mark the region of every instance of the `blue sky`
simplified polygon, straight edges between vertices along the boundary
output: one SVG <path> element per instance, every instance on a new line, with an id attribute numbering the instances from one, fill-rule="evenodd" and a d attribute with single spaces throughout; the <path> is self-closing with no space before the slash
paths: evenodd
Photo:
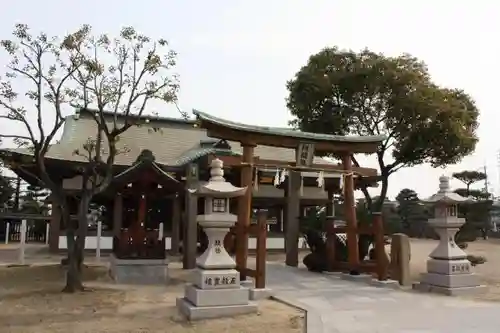
<path id="1" fill-rule="evenodd" d="M 500 144 L 497 138 L 497 79 L 500 75 L 500 68 L 496 66 L 500 49 L 497 33 L 500 29 L 500 2 L 481 0 L 460 2 L 447 0 L 435 1 L 304 0 L 204 1 L 199 0 L 85 1 L 46 0 L 39 2 L 11 2 L 0 11 L 0 38 L 9 38 L 14 23 L 26 23 L 34 29 L 57 35 L 71 32 L 84 23 L 91 24 L 96 32 L 116 34 L 122 26 L 133 26 L 142 33 L 156 38 L 165 37 L 179 54 L 177 71 L 181 78 L 180 107 L 185 110 L 195 108 L 227 119 L 254 124 L 284 126 L 290 118 L 285 102 L 286 93 L 285 84 L 307 60 L 308 56 L 326 46 L 336 45 L 357 50 L 365 47 L 391 55 L 408 52 L 426 61 L 436 83 L 446 86 L 463 88 L 474 97 L 481 111 L 480 142 L 474 155 L 467 158 L 459 165 L 437 170 L 426 166 L 404 169 L 391 176 L 389 194 L 392 198 L 404 187 L 413 188 L 424 196 L 432 194 L 437 188 L 439 175 L 465 169 L 477 169 L 487 165 L 491 187 L 500 195 L 497 155 Z M 175 109 L 170 108 L 162 115 L 175 115 Z M 375 166 L 374 161 L 367 158 L 364 165 Z M 7 60 L 0 57 L 0 65 Z"/>

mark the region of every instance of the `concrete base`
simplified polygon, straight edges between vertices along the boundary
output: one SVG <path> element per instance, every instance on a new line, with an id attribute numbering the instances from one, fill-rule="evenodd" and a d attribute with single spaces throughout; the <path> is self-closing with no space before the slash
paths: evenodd
<path id="1" fill-rule="evenodd" d="M 413 289 L 418 291 L 427 292 L 432 292 L 444 295 L 450 296 L 454 296 L 473 295 L 486 291 L 486 286 L 482 285 L 475 286 L 471 287 L 465 287 L 451 288 L 432 285 L 426 283 L 422 283 L 417 283 L 413 284 Z"/>
<path id="2" fill-rule="evenodd" d="M 352 275 L 348 273 L 342 273 L 340 276 L 341 279 L 346 280 L 353 281 L 357 281 L 368 282 L 372 280 L 374 278 L 370 275 L 366 274 Z"/>
<path id="3" fill-rule="evenodd" d="M 164 284 L 168 283 L 168 261 L 165 259 L 118 259 L 112 253 L 110 256 L 110 274 L 116 283 L 127 284 Z"/>
<path id="4" fill-rule="evenodd" d="M 472 271 L 470 262 L 466 259 L 458 260 L 449 260 L 429 259 L 427 262 L 427 272 L 432 273 L 451 275 L 470 274 Z"/>
<path id="5" fill-rule="evenodd" d="M 249 289 L 241 287 L 237 289 L 232 288 L 230 289 L 200 289 L 193 285 L 185 285 L 185 299 L 195 306 L 200 307 L 209 307 L 216 306 L 221 307 L 225 306 L 242 305 L 248 304 L 249 296 Z"/>
<path id="6" fill-rule="evenodd" d="M 204 269 L 197 268 L 192 274 L 191 282 L 199 288 L 204 289 L 210 288 L 211 289 L 218 289 L 239 288 L 240 286 L 239 272 L 234 269 L 202 270 Z"/>
<path id="7" fill-rule="evenodd" d="M 244 281 L 240 281 L 240 285 L 243 287 L 248 288 L 252 288 L 254 287 L 254 283 L 253 280 L 251 280 L 247 278 L 248 279 Z"/>
<path id="8" fill-rule="evenodd" d="M 268 288 L 250 288 L 249 291 L 249 296 L 250 300 L 258 300 L 270 298 L 272 295 L 272 290 Z"/>
<path id="9" fill-rule="evenodd" d="M 428 292 L 434 292 L 446 295 L 465 295 L 478 293 L 485 288 L 481 286 L 478 276 L 471 272 L 471 263 L 466 259 L 441 259 L 431 258 L 427 263 L 428 272 L 422 274 L 421 282 L 413 285 L 413 289 Z"/>
<path id="10" fill-rule="evenodd" d="M 176 305 L 180 313 L 184 316 L 189 320 L 210 319 L 214 318 L 229 317 L 237 315 L 248 314 L 253 313 L 257 313 L 258 308 L 256 304 L 252 303 L 245 304 L 241 305 L 221 306 L 208 306 L 198 307 L 193 304 L 185 298 L 177 298 Z M 235 292 L 232 289 L 231 292 Z"/>
<path id="11" fill-rule="evenodd" d="M 441 287 L 450 288 L 455 288 L 474 287 L 480 285 L 479 281 L 478 276 L 473 273 L 465 274 L 449 274 L 427 273 L 422 274 L 421 282 L 425 284 Z"/>
<path id="12" fill-rule="evenodd" d="M 376 279 L 372 279 L 369 283 L 374 286 L 379 287 L 389 288 L 394 289 L 399 289 L 400 287 L 399 282 L 395 280 L 383 280 L 381 281 Z"/>

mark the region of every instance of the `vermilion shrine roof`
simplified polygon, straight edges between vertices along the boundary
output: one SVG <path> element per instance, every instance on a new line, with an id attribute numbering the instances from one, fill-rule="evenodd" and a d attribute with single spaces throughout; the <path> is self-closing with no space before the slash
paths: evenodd
<path id="1" fill-rule="evenodd" d="M 364 152 L 368 153 L 375 152 L 380 145 L 386 138 L 385 136 L 343 136 L 299 131 L 289 128 L 281 128 L 249 125 L 222 119 L 197 110 L 192 110 L 201 126 L 201 127 L 206 128 L 209 136 L 214 137 L 236 140 L 249 138 L 248 140 L 253 142 L 258 145 L 265 145 L 290 148 L 297 148 L 297 141 L 315 143 L 319 151 L 330 152 L 339 151 Z"/>
<path id="2" fill-rule="evenodd" d="M 155 162 L 155 158 L 150 150 L 143 150 L 136 160 L 133 165 L 128 168 L 114 177 L 113 182 L 114 185 L 121 184 L 127 184 L 134 181 L 140 180 L 140 178 L 144 172 L 150 172 L 155 178 L 158 184 L 171 187 L 173 185 L 179 188 L 184 187 L 182 183 L 168 173 L 163 170 L 162 167 Z"/>

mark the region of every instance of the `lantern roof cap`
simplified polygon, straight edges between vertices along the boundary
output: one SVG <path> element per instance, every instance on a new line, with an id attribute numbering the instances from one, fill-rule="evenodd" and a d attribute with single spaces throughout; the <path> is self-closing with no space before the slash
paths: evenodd
<path id="1" fill-rule="evenodd" d="M 198 189 L 189 192 L 199 195 L 203 195 L 207 196 L 228 198 L 232 197 L 236 197 L 244 195 L 247 190 L 247 187 L 237 187 L 226 181 L 224 177 L 223 163 L 220 159 L 216 158 L 211 161 L 210 180 L 204 184 L 201 184 Z"/>
<path id="2" fill-rule="evenodd" d="M 471 200 L 456 193 L 451 191 L 449 181 L 449 177 L 442 175 L 439 179 L 439 189 L 437 193 L 433 195 L 425 201 L 432 203 L 442 203 L 453 204 L 465 202 L 470 202 Z"/>

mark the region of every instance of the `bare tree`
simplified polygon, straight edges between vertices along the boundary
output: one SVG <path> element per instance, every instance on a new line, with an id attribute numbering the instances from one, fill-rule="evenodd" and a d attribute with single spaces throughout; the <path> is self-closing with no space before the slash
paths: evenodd
<path id="1" fill-rule="evenodd" d="M 159 100 L 167 103 L 176 101 L 178 88 L 177 76 L 170 71 L 175 65 L 176 53 L 168 48 L 168 43 L 163 39 L 154 41 L 148 37 L 140 34 L 131 27 L 126 27 L 121 30 L 119 38 L 112 39 L 106 35 L 87 38 L 82 48 L 79 40 L 66 39 L 64 47 L 74 52 L 73 57 L 83 60 L 83 65 L 71 75 L 76 84 L 73 94 L 76 103 L 86 109 L 93 108 L 91 113 L 96 125 L 95 137 L 90 137 L 85 145 L 73 153 L 84 158 L 87 162 L 81 167 L 82 187 L 79 194 L 78 219 L 79 226 L 76 239 L 69 239 L 67 245 L 73 249 L 72 257 L 68 257 L 70 270 L 79 271 L 82 263 L 87 226 L 87 214 L 92 197 L 106 189 L 113 179 L 113 165 L 117 154 L 128 152 L 126 147 L 118 148 L 117 144 L 121 135 L 131 127 L 141 125 L 141 119 L 150 101 Z M 73 281 L 74 288 L 82 288 L 81 281 Z M 68 244 L 74 240 L 75 244 Z"/>
<path id="2" fill-rule="evenodd" d="M 77 171 L 82 178 L 82 186 L 79 192 L 78 221 L 71 221 L 68 214 L 67 218 L 68 270 L 65 291 L 72 292 L 83 289 L 81 278 L 81 270 L 87 226 L 87 214 L 92 198 L 106 189 L 113 179 L 113 166 L 116 155 L 127 151 L 126 147 L 118 148 L 117 144 L 121 135 L 133 126 L 140 126 L 149 101 L 158 100 L 175 103 L 179 86 L 177 76 L 170 71 L 175 65 L 176 53 L 169 49 L 168 43 L 163 39 L 155 41 L 137 32 L 131 27 L 122 28 L 118 38 L 111 38 L 107 35 L 93 36 L 89 26 L 85 26 L 77 32 L 67 36 L 60 42 L 52 42 L 51 52 L 60 68 L 65 70 L 66 76 L 58 76 L 57 82 L 69 82 L 64 88 L 64 99 L 48 96 L 49 101 L 53 102 L 58 126 L 50 136 L 50 141 L 39 148 L 34 148 L 36 159 L 43 161 L 38 164 L 42 182 L 53 191 L 52 187 L 61 194 L 61 206 L 66 208 L 62 188 L 52 181 L 46 171 L 43 159 L 53 137 L 64 121 L 60 108 L 62 101 L 90 110 L 96 124 L 95 131 L 81 148 L 73 152 L 84 160 Z M 39 42 L 48 39 L 43 36 L 37 39 L 27 35 L 27 26 L 18 26 L 15 35 L 23 47 L 33 40 Z M 10 110 L 7 119 L 20 119 L 30 134 L 33 128 L 28 121 L 24 108 Z M 20 53 L 27 60 L 27 65 L 19 66 L 19 62 L 13 61 L 11 68 L 26 73 L 25 66 L 32 68 L 38 63 Z M 14 56 L 21 50 L 14 42 L 6 41 L 1 44 Z M 32 146 L 40 145 L 33 135 L 27 136 L 15 136 L 17 140 L 24 140 Z M 55 71 L 51 62 L 48 71 L 53 74 L 49 82 L 57 81 Z M 38 91 L 33 92 L 36 101 L 45 94 Z M 14 91 L 11 85 L 7 85 L 5 96 Z M 38 128 L 43 132 L 43 123 L 38 121 Z M 41 119 L 41 110 L 37 115 L 36 119 Z M 67 56 L 62 59 L 62 52 Z"/>
<path id="3" fill-rule="evenodd" d="M 83 58 L 74 56 L 75 52 L 62 48 L 63 40 L 56 37 L 50 37 L 43 33 L 33 35 L 26 24 L 16 24 L 13 33 L 13 39 L 0 41 L 1 48 L 11 57 L 6 70 L 0 78 L 0 120 L 9 120 L 9 126 L 3 126 L 0 135 L 0 139 L 9 139 L 18 145 L 31 151 L 32 157 L 26 160 L 26 164 L 35 166 L 38 172 L 31 175 L 38 180 L 39 184 L 50 189 L 54 203 L 61 208 L 63 224 L 68 225 L 70 220 L 67 202 L 60 179 L 57 179 L 47 171 L 46 161 L 45 157 L 51 144 L 55 142 L 55 137 L 64 123 L 65 119 L 64 108 L 72 99 L 70 87 L 73 76 L 83 64 Z M 89 26 L 84 26 L 75 32 L 65 37 L 73 40 L 74 50 L 79 48 L 89 31 Z"/>

